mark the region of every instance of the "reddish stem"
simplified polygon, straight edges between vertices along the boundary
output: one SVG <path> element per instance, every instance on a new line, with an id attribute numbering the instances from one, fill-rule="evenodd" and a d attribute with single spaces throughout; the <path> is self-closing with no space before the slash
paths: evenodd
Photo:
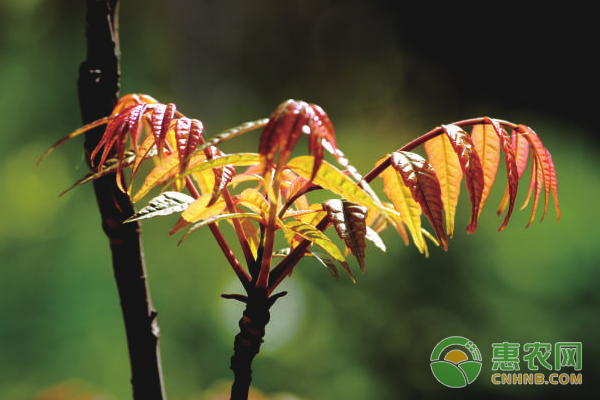
<path id="1" fill-rule="evenodd" d="M 444 132 L 443 128 L 437 127 L 429 132 L 419 137 L 400 148 L 398 151 L 411 151 Z M 368 183 L 372 181 L 388 167 L 391 165 L 391 156 L 388 156 L 385 160 L 370 171 L 363 179 Z M 461 121 L 451 124 L 463 128 L 469 126 L 481 124 L 486 122 L 487 117 L 480 117 Z M 499 120 L 495 120 L 501 125 L 507 126 L 514 129 L 518 126 L 507 121 Z"/>

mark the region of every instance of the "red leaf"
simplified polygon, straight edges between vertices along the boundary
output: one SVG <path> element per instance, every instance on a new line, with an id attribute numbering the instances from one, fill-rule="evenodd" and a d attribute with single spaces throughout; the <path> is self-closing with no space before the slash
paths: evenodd
<path id="1" fill-rule="evenodd" d="M 310 104 L 314 115 L 312 117 L 309 123 L 310 130 L 309 149 L 310 152 L 315 158 L 313 166 L 313 172 L 310 181 L 314 179 L 324 157 L 324 149 L 326 145 L 329 151 L 337 157 L 337 147 L 334 130 L 333 126 L 328 116 L 320 106 L 314 104 Z"/>
<path id="2" fill-rule="evenodd" d="M 163 149 L 166 139 L 167 133 L 173 120 L 175 115 L 176 107 L 173 103 L 167 104 L 169 105 L 160 104 L 156 106 L 152 114 L 152 132 L 155 138 L 159 158 L 162 158 Z"/>
<path id="3" fill-rule="evenodd" d="M 267 170 L 275 166 L 274 160 L 277 153 L 289 143 L 293 141 L 295 143 L 302 132 L 292 132 L 297 122 L 300 107 L 305 108 L 307 103 L 302 102 L 301 106 L 295 101 L 290 99 L 281 104 L 275 109 L 270 118 L 262 133 L 259 144 L 259 153 L 262 159 L 263 173 Z M 287 138 L 291 135 L 291 141 Z M 285 162 L 285 160 L 280 161 Z"/>
<path id="4" fill-rule="evenodd" d="M 534 157 L 537 162 L 537 166 L 540 170 L 536 177 L 537 192 L 541 191 L 541 185 L 544 185 L 544 209 L 541 220 L 543 220 L 547 212 L 551 192 L 553 196 L 558 218 L 560 218 L 560 209 L 557 196 L 557 184 L 555 168 L 549 153 L 542 143 L 538 135 L 530 128 L 523 125 L 518 125 L 517 130 L 522 133 L 531 146 Z M 534 209 L 537 205 L 539 198 L 534 197 Z"/>
<path id="5" fill-rule="evenodd" d="M 490 123 L 493 127 L 500 141 L 504 155 L 505 165 L 507 173 L 507 187 L 505 197 L 507 194 L 508 210 L 504 220 L 499 229 L 500 232 L 506 227 L 513 211 L 517 193 L 519 177 L 517 163 L 516 164 L 515 154 L 510 136 L 500 125 L 497 121 L 486 117 L 486 122 Z"/>
<path id="6" fill-rule="evenodd" d="M 427 161 L 419 155 L 409 152 L 400 151 L 391 154 L 391 165 L 401 176 L 405 185 L 409 188 L 415 201 L 417 201 L 433 227 L 441 247 L 446 251 L 448 247 L 448 240 L 443 225 L 443 218 L 442 214 L 443 206 L 439 182 L 436 176 L 435 171 Z"/>
<path id="7" fill-rule="evenodd" d="M 309 134 L 309 151 L 314 157 L 314 161 L 310 181 L 315 177 L 324 157 L 324 148 L 339 158 L 344 156 L 337 152 L 334 130 L 329 118 L 322 108 L 314 104 L 309 104 L 303 101 L 287 100 L 274 111 L 265 127 L 261 136 L 259 147 L 259 153 L 263 158 L 262 164 L 263 172 L 275 166 L 275 156 L 279 150 L 278 165 L 283 165 L 289 158 L 291 153 L 302 133 Z"/>
<path id="8" fill-rule="evenodd" d="M 134 106 L 129 109 L 127 119 L 126 119 L 131 140 L 131 142 L 135 150 L 137 150 L 138 145 L 141 134 L 142 128 L 141 120 L 149 105 L 145 103 L 141 103 Z"/>
<path id="9" fill-rule="evenodd" d="M 458 156 L 461 167 L 465 176 L 466 185 L 469 193 L 471 204 L 471 217 L 467 229 L 467 233 L 474 233 L 477 227 L 477 224 L 484 185 L 484 177 L 481 162 L 469 135 L 456 125 L 442 125 L 442 128 L 450 140 L 455 152 Z"/>
<path id="10" fill-rule="evenodd" d="M 179 159 L 179 174 L 182 175 L 188 166 L 190 157 L 199 144 L 203 130 L 203 125 L 199 120 L 182 117 L 177 120 L 175 127 L 175 136 L 177 144 L 177 148 Z"/>
<path id="11" fill-rule="evenodd" d="M 336 199 L 327 201 L 322 204 L 324 209 L 330 218 L 338 235 L 345 243 L 357 260 L 359 264 L 361 271 L 365 272 L 367 224 L 366 226 L 367 207 L 362 206 L 343 200 Z"/>
<path id="12" fill-rule="evenodd" d="M 512 139 L 511 140 L 515 163 L 516 171 L 516 178 L 517 184 L 526 168 L 529 154 L 529 145 L 523 137 L 514 130 L 513 130 L 511 135 Z M 509 204 L 511 197 L 510 188 L 508 185 L 511 181 L 510 177 L 507 183 L 507 187 L 496 214 L 500 215 Z M 505 226 L 514 205 L 514 198 L 510 209 L 501 228 Z M 512 180 L 514 181 L 514 174 Z"/>
<path id="13" fill-rule="evenodd" d="M 222 191 L 232 180 L 235 174 L 235 166 L 231 165 L 227 165 L 225 166 L 211 169 L 214 175 L 214 186 L 212 191 L 212 195 L 211 204 L 217 200 L 220 195 Z M 207 152 L 207 159 L 211 159 L 221 157 L 225 154 L 215 146 L 211 146 L 205 150 L 205 155 Z"/>

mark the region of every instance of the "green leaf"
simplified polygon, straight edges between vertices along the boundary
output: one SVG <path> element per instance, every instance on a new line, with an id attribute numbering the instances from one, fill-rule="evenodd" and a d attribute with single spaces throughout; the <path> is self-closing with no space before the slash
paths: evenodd
<path id="1" fill-rule="evenodd" d="M 164 192 L 150 201 L 147 206 L 142 209 L 124 222 L 131 222 L 139 220 L 151 218 L 159 216 L 164 216 L 184 211 L 195 200 L 191 196 L 178 192 Z"/>

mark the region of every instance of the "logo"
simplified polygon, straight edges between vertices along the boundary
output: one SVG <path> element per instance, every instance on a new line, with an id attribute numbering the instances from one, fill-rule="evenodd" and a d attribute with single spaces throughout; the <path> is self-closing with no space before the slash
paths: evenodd
<path id="1" fill-rule="evenodd" d="M 444 339 L 436 345 L 431 355 L 431 369 L 434 375 L 439 382 L 448 387 L 455 388 L 460 388 L 472 383 L 478 376 L 482 367 L 482 361 L 480 352 L 476 345 L 468 339 L 458 336 L 453 336 Z"/>

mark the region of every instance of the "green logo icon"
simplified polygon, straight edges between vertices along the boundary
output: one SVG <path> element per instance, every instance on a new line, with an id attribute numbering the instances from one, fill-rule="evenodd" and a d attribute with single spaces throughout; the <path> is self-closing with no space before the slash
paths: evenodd
<path id="1" fill-rule="evenodd" d="M 458 336 L 453 336 L 442 340 L 435 347 L 431 355 L 431 367 L 433 374 L 439 382 L 448 387 L 455 388 L 460 388 L 472 383 L 478 376 L 482 367 L 481 353 L 475 344 L 468 339 Z"/>

